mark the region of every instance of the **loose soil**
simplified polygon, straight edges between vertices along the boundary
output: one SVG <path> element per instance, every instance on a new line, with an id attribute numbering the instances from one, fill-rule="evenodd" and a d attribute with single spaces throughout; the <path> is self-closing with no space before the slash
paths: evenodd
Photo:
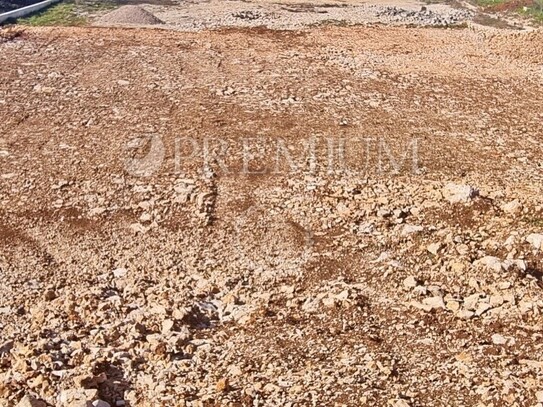
<path id="1" fill-rule="evenodd" d="M 131 28 L 30 28 L 0 44 L 0 406 L 10 406 L 39 399 L 52 406 L 79 406 L 89 402 L 137 406 L 278 405 L 397 406 L 532 406 L 542 402 L 543 336 L 542 246 L 543 34 L 493 30 L 334 26 L 284 30 L 252 28 L 189 32 Z"/>

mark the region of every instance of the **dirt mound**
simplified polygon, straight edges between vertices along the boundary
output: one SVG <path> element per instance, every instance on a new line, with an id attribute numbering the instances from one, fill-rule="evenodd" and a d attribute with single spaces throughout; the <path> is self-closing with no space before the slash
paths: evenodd
<path id="1" fill-rule="evenodd" d="M 163 22 L 152 14 L 138 6 L 127 5 L 119 8 L 105 15 L 98 20 L 98 24 L 108 24 L 106 25 L 115 24 L 144 25 L 164 24 Z"/>

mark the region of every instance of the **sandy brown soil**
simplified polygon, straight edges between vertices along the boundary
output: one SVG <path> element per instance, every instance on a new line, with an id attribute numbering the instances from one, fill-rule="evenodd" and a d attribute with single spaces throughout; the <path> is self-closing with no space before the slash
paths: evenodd
<path id="1" fill-rule="evenodd" d="M 100 405 L 163 406 L 310 406 L 534 406 L 543 403 L 542 179 L 543 33 L 491 34 L 470 30 L 329 27 L 298 32 L 255 29 L 186 33 L 156 30 L 92 28 L 27 29 L 24 35 L 0 42 L 0 404 L 68 406 Z"/>

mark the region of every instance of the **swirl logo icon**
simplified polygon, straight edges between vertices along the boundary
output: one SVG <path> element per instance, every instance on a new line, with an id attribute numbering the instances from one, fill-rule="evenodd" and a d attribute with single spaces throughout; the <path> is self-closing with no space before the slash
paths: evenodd
<path id="1" fill-rule="evenodd" d="M 157 135 L 145 135 L 147 136 L 138 137 L 133 139 L 126 145 L 125 150 L 128 156 L 124 159 L 124 168 L 127 173 L 133 176 L 140 177 L 149 177 L 159 171 L 163 163 L 165 155 L 165 149 L 161 137 Z"/>

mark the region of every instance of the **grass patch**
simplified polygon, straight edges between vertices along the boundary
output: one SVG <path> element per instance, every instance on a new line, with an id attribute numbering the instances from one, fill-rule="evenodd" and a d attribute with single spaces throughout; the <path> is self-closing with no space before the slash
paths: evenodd
<path id="1" fill-rule="evenodd" d="M 79 15 L 76 10 L 76 5 L 72 3 L 58 3 L 44 10 L 25 18 L 18 19 L 17 23 L 22 25 L 37 26 L 79 26 L 87 24 L 87 19 Z"/>
<path id="2" fill-rule="evenodd" d="M 492 13 L 502 13 L 506 14 L 509 13 L 520 15 L 539 23 L 543 23 L 543 0 L 472 0 L 477 6 L 481 7 L 485 11 Z M 489 25 L 501 28 L 508 28 L 506 27 L 501 27 L 501 24 L 492 22 L 489 18 L 484 17 L 483 19 L 487 20 L 484 25 Z"/>
<path id="3" fill-rule="evenodd" d="M 505 0 L 476 0 L 476 4 L 481 7 L 488 8 L 489 8 L 501 5 L 507 1 Z"/>
<path id="4" fill-rule="evenodd" d="M 528 7 L 523 7 L 519 9 L 519 13 L 526 16 L 531 18 L 540 23 L 543 23 L 543 6 L 539 4 L 535 4 L 534 6 Z"/>
<path id="5" fill-rule="evenodd" d="M 76 2 L 64 2 L 58 3 L 34 14 L 24 18 L 18 19 L 17 23 L 21 25 L 34 26 L 82 26 L 87 24 L 88 20 L 87 16 L 94 13 L 104 10 L 109 10 L 115 8 L 115 4 L 109 1 L 101 2 L 82 2 L 76 0 Z"/>

